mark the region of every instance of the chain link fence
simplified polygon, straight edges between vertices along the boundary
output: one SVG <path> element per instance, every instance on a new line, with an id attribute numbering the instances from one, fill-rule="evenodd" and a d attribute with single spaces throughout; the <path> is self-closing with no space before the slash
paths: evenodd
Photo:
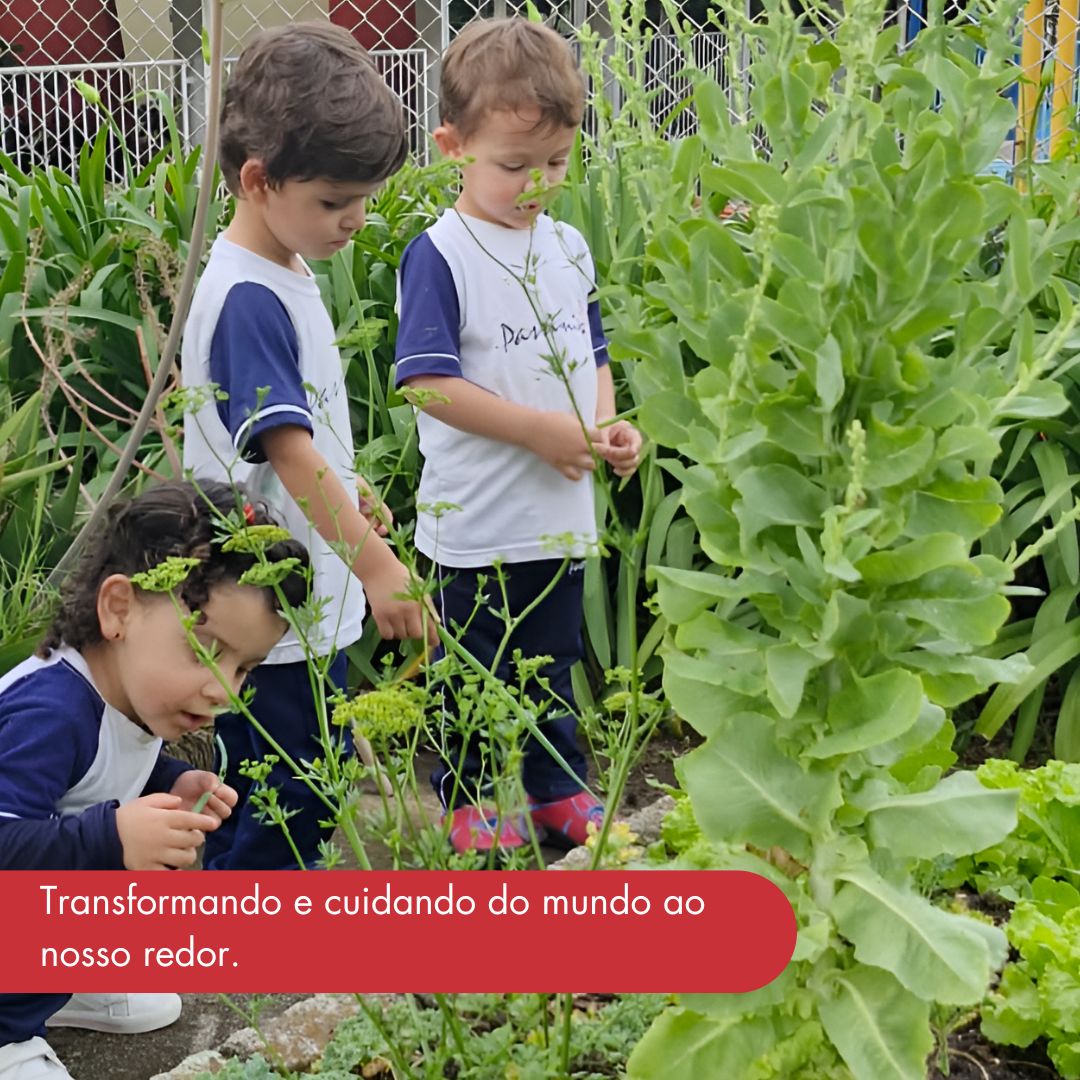
<path id="1" fill-rule="evenodd" d="M 95 99 L 108 110 L 134 164 L 143 166 L 167 140 L 167 115 L 173 116 L 184 146 L 197 146 L 205 129 L 205 72 L 202 56 L 203 0 L 0 0 L 0 148 L 25 171 L 34 166 L 56 166 L 73 172 L 82 145 L 92 139 L 103 121 Z M 325 18 L 348 29 L 372 53 L 386 81 L 399 94 L 408 112 L 413 150 L 423 160 L 429 153 L 428 133 L 436 124 L 439 57 L 455 33 L 473 18 L 523 13 L 524 4 L 509 0 L 225 0 L 225 53 L 231 58 L 255 29 L 306 19 Z M 1043 158 L 1070 136 L 1076 115 L 1077 9 L 1080 0 L 1028 0 L 1017 36 L 1017 56 L 1024 77 L 1013 90 L 1019 117 L 1013 136 L 1002 149 L 1001 171 L 1007 174 L 1015 160 L 1029 149 Z M 678 107 L 691 90 L 682 49 L 656 0 L 646 0 L 645 86 L 653 92 L 652 115 L 675 138 L 694 130 L 693 111 Z M 690 43 L 695 63 L 728 84 L 727 36 L 705 18 L 709 0 L 683 0 L 683 18 L 697 30 Z M 587 25 L 602 36 L 610 32 L 608 0 L 539 0 L 537 6 L 548 23 L 565 32 Z M 887 20 L 898 23 L 908 42 L 926 25 L 926 0 L 893 1 Z M 946 0 L 946 15 L 963 15 L 963 0 Z M 1050 68 L 1054 78 L 1040 92 L 1040 76 Z M 748 16 L 755 13 L 757 0 L 746 0 Z"/>

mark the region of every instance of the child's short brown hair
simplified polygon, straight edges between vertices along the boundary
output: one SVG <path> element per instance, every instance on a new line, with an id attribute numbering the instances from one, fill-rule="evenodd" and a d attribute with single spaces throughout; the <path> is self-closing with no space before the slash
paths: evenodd
<path id="1" fill-rule="evenodd" d="M 473 22 L 462 30 L 443 55 L 440 84 L 440 116 L 443 123 L 452 124 L 463 138 L 475 133 L 488 113 L 499 110 L 519 111 L 523 108 L 538 107 L 541 113 L 540 126 L 556 128 L 580 126 L 584 114 L 585 82 L 568 42 L 550 28 L 518 17 Z"/>
<path id="2" fill-rule="evenodd" d="M 266 30 L 255 35 L 243 50 L 226 85 L 222 107 L 219 158 L 225 181 L 235 195 L 239 189 L 239 171 L 248 159 L 261 159 L 272 187 L 290 180 L 328 179 L 342 182 L 377 183 L 396 171 L 404 161 L 408 150 L 402 106 L 378 73 L 368 54 L 346 30 L 328 22 L 305 22 Z"/>

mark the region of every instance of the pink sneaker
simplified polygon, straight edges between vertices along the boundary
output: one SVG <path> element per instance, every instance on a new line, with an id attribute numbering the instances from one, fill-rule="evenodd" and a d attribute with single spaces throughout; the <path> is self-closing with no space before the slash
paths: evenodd
<path id="1" fill-rule="evenodd" d="M 549 802 L 538 802 L 530 797 L 530 813 L 535 824 L 546 831 L 548 843 L 560 846 L 571 847 L 584 844 L 588 835 L 587 825 L 592 821 L 598 829 L 602 826 L 604 809 L 592 794 L 586 791 L 580 791 L 574 795 Z"/>
<path id="2" fill-rule="evenodd" d="M 450 822 L 449 839 L 455 851 L 460 854 L 472 851 L 490 851 L 493 847 L 503 851 L 515 850 L 527 844 L 527 838 L 504 816 L 500 828 L 497 810 L 490 807 L 482 809 L 473 805 L 467 805 L 449 811 Z"/>

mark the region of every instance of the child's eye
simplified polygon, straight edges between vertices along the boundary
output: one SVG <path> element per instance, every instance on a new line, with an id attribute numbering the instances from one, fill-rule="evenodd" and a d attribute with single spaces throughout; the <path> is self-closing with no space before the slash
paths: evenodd
<path id="1" fill-rule="evenodd" d="M 523 166 L 519 164 L 503 164 L 502 167 L 505 171 L 512 172 L 517 172 L 521 170 Z"/>
<path id="2" fill-rule="evenodd" d="M 321 206 L 327 210 L 339 210 L 343 208 L 340 204 L 327 200 L 320 200 Z"/>

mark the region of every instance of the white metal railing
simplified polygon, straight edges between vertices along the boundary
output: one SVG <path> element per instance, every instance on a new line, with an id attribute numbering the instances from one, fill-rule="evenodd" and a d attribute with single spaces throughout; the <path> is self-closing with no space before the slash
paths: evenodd
<path id="1" fill-rule="evenodd" d="M 99 110 L 79 93 L 77 82 L 91 86 L 112 115 L 131 160 L 142 166 L 165 142 L 163 107 L 171 108 L 185 148 L 199 144 L 205 129 L 205 84 L 200 46 L 203 0 L 0 0 L 0 148 L 23 167 L 57 165 L 71 171 L 83 144 L 92 138 L 104 121 Z M 488 16 L 518 12 L 525 0 L 293 0 L 236 0 L 227 7 L 226 46 L 233 53 L 255 28 L 321 15 L 349 28 L 370 51 L 388 84 L 399 94 L 407 111 L 413 152 L 423 160 L 429 152 L 428 133 L 436 122 L 439 55 L 455 32 L 475 15 Z M 653 14 L 645 56 L 644 85 L 652 92 L 650 116 L 674 138 L 695 130 L 697 120 L 691 109 L 678 108 L 692 90 L 681 47 L 662 16 Z M 1035 84 L 1048 54 L 1070 72 L 1070 101 L 1077 101 L 1075 33 L 1070 47 L 1056 15 L 1058 0 L 1046 0 L 1045 10 L 1018 25 L 1018 56 L 1028 81 Z M 566 32 L 586 23 L 603 36 L 609 26 L 607 0 L 536 0 L 552 24 Z M 730 92 L 726 33 L 704 25 L 689 41 L 695 66 L 716 75 Z M 1049 96 L 1029 112 L 1036 156 L 1045 156 L 1060 133 L 1063 110 L 1056 117 L 1057 136 L 1051 130 Z M 899 22 L 908 41 L 925 25 L 925 0 L 905 0 L 892 6 L 887 20 Z M 683 0 L 685 11 L 703 21 L 704 0 Z M 618 103 L 617 82 L 607 73 L 602 91 Z M 962 0 L 945 0 L 948 12 L 963 18 Z M 1002 169 L 1011 167 L 1014 141 L 1003 147 Z M 74 17 L 97 3 L 102 7 L 98 15 Z M 111 147 L 110 164 L 115 174 L 120 147 Z"/>
<path id="2" fill-rule="evenodd" d="M 70 173 L 75 170 L 83 144 L 91 141 L 106 121 L 104 110 L 108 111 L 135 167 L 144 166 L 169 140 L 164 110 L 171 109 L 183 147 L 189 150 L 200 142 L 205 126 L 205 80 L 201 61 L 156 60 L 152 61 L 120 61 L 92 64 L 60 64 L 0 69 L 0 99 L 3 121 L 0 131 L 0 148 L 22 169 L 56 166 Z M 428 95 L 427 56 L 423 50 L 381 50 L 372 54 L 380 73 L 404 103 L 413 151 L 423 156 L 427 150 L 426 108 Z M 119 169 L 120 147 L 110 147 L 110 165 L 114 173 Z"/>

